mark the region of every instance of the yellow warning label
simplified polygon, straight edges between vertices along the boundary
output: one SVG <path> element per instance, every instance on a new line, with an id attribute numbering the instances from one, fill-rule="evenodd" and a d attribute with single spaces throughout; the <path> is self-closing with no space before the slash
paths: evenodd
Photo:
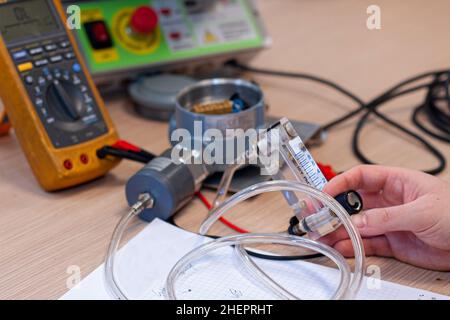
<path id="1" fill-rule="evenodd" d="M 206 30 L 204 36 L 204 43 L 213 43 L 218 41 L 218 39 L 210 30 Z"/>
<path id="2" fill-rule="evenodd" d="M 98 63 L 102 63 L 111 62 L 119 59 L 119 56 L 116 49 L 114 48 L 106 48 L 108 49 L 94 50 L 93 51 L 93 56 L 94 60 Z"/>
<path id="3" fill-rule="evenodd" d="M 103 16 L 100 10 L 98 9 L 84 9 L 82 10 L 81 11 L 81 23 L 84 23 L 99 20 L 104 20 Z"/>

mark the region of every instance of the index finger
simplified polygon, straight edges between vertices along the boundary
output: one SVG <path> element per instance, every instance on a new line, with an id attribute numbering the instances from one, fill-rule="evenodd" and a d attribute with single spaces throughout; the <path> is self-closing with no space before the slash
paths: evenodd
<path id="1" fill-rule="evenodd" d="M 375 165 L 362 165 L 353 168 L 335 177 L 326 184 L 323 191 L 333 196 L 335 196 L 343 192 L 350 190 L 362 190 L 366 192 L 378 192 L 384 189 L 389 178 L 398 174 L 393 168 L 384 167 Z"/>

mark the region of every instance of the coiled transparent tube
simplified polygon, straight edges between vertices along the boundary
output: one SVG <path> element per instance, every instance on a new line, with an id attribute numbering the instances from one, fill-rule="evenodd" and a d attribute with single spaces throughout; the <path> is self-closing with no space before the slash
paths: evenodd
<path id="1" fill-rule="evenodd" d="M 123 300 L 128 300 L 126 293 L 121 289 L 116 278 L 115 267 L 115 259 L 119 244 L 123 234 L 127 226 L 131 219 L 136 215 L 131 211 L 126 214 L 128 215 L 123 216 L 117 225 L 114 231 L 108 248 L 107 255 L 105 262 L 105 281 L 110 292 L 116 299 Z"/>
<path id="2" fill-rule="evenodd" d="M 325 255 L 335 262 L 341 271 L 341 280 L 331 299 L 349 299 L 354 298 L 360 288 L 363 276 L 365 256 L 361 237 L 351 222 L 350 218 L 343 207 L 330 196 L 310 186 L 294 181 L 279 180 L 260 183 L 249 187 L 237 193 L 214 209 L 210 216 L 204 221 L 200 229 L 200 234 L 205 235 L 213 224 L 232 207 L 249 198 L 265 192 L 284 191 L 301 192 L 319 201 L 333 211 L 340 220 L 348 233 L 353 245 L 355 253 L 355 263 L 354 272 L 352 277 L 346 260 L 332 248 L 313 240 L 305 238 L 279 234 L 250 234 L 220 238 L 205 244 L 190 252 L 177 263 L 169 274 L 166 285 L 169 299 L 176 299 L 175 284 L 185 266 L 209 252 L 221 247 L 229 245 L 239 245 L 261 243 L 269 243 L 293 245 L 316 251 Z M 280 290 L 280 286 L 267 276 L 264 283 L 277 296 L 290 299 L 297 298 L 285 290 Z M 264 273 L 259 268 L 258 278 L 265 277 Z M 255 264 L 247 266 L 249 270 L 255 271 Z M 253 263 L 251 259 L 242 259 L 243 262 Z M 348 283 L 345 279 L 351 279 Z"/>
<path id="3" fill-rule="evenodd" d="M 316 251 L 323 254 L 331 259 L 339 267 L 341 276 L 339 285 L 336 291 L 330 299 L 342 299 L 347 297 L 348 289 L 350 282 L 350 269 L 345 259 L 335 250 L 323 244 L 306 238 L 284 234 L 254 234 L 250 234 L 222 237 L 204 244 L 193 250 L 179 260 L 170 272 L 167 279 L 166 286 L 167 294 L 169 299 L 177 299 L 175 285 L 177 280 L 189 264 L 193 261 L 221 247 L 236 245 L 255 244 L 280 244 L 301 247 Z"/>
<path id="4" fill-rule="evenodd" d="M 139 201 L 131 207 L 130 211 L 120 219 L 114 230 L 107 252 L 104 268 L 105 274 L 105 280 L 106 286 L 112 296 L 113 295 L 116 299 L 123 300 L 128 300 L 128 297 L 117 281 L 115 270 L 116 265 L 115 262 L 116 254 L 123 235 L 130 221 L 139 214 L 146 208 L 153 206 L 153 198 L 148 194 L 143 194 L 139 197 Z"/>
<path id="5" fill-rule="evenodd" d="M 212 251 L 225 246 L 241 246 L 251 244 L 280 244 L 301 247 L 318 252 L 326 256 L 336 264 L 340 271 L 340 280 L 336 290 L 330 299 L 350 299 L 355 297 L 361 285 L 364 267 L 364 251 L 361 238 L 352 224 L 350 219 L 344 208 L 330 196 L 308 185 L 293 181 L 280 180 L 260 183 L 249 187 L 237 193 L 218 206 L 203 223 L 200 229 L 200 234 L 205 235 L 213 224 L 232 207 L 249 198 L 265 192 L 282 191 L 301 192 L 321 202 L 336 214 L 346 229 L 352 242 L 355 253 L 355 264 L 353 276 L 344 257 L 331 247 L 311 239 L 285 234 L 274 234 L 270 233 L 262 234 L 251 234 L 223 237 L 209 242 L 194 249 L 177 262 L 170 272 L 166 281 L 167 294 L 169 299 L 176 299 L 176 282 L 187 265 Z M 150 198 L 138 204 L 128 214 L 121 219 L 114 232 L 108 251 L 105 266 L 106 285 L 115 298 L 125 300 L 129 298 L 121 288 L 115 276 L 115 257 L 120 241 L 128 223 L 146 206 L 151 205 Z M 295 295 L 284 289 L 258 268 L 259 272 L 255 276 L 278 297 L 284 299 L 298 299 Z M 255 266 L 249 257 L 244 257 L 243 262 L 248 263 L 247 268 L 255 273 Z"/>

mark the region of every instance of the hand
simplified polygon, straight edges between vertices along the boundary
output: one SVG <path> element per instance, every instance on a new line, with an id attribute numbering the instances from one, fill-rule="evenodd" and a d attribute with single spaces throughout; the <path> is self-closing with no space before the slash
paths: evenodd
<path id="1" fill-rule="evenodd" d="M 334 178 L 325 186 L 324 191 L 333 196 L 345 191 L 353 189 L 360 193 L 363 198 L 364 209 L 362 213 L 352 216 L 352 220 L 359 231 L 363 239 L 366 255 L 373 255 L 389 257 L 394 257 L 399 260 L 417 266 L 429 269 L 445 271 L 450 271 L 450 183 L 444 181 L 421 172 L 398 168 L 369 165 L 356 167 Z M 353 256 L 353 248 L 345 229 L 341 228 L 324 238 L 323 240 L 347 257 Z"/>

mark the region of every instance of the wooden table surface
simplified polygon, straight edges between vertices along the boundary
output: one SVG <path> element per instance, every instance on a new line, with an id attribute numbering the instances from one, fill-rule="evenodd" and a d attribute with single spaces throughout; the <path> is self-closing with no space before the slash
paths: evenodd
<path id="1" fill-rule="evenodd" d="M 315 0 L 260 0 L 258 4 L 274 44 L 252 61 L 253 65 L 278 69 L 303 71 L 326 77 L 348 88 L 367 100 L 403 79 L 428 70 L 450 67 L 450 44 L 447 40 L 450 23 L 447 14 L 450 10 L 450 2 L 445 0 L 375 1 L 382 9 L 382 30 L 369 31 L 366 27 L 366 8 L 374 1 L 358 0 L 333 1 Z M 63 192 L 47 193 L 41 190 L 35 180 L 14 136 L 0 137 L 0 298 L 17 299 L 54 299 L 66 292 L 67 268 L 73 265 L 80 266 L 83 278 L 103 262 L 111 233 L 118 220 L 127 210 L 124 194 L 124 183 L 141 166 L 125 161 L 104 178 Z M 355 107 L 352 102 L 329 89 L 309 82 L 247 75 L 261 84 L 270 105 L 270 115 L 320 123 L 324 123 Z M 409 139 L 375 120 L 363 133 L 363 149 L 373 159 L 384 164 L 423 169 L 436 165 L 435 160 Z M 157 153 L 168 147 L 167 124 L 145 120 L 135 116 L 129 101 L 125 97 L 105 100 L 122 137 Z M 370 257 L 368 263 L 380 266 L 382 279 L 450 295 L 450 273 L 427 271 L 391 259 Z M 311 150 L 316 160 L 333 165 L 337 171 L 349 169 L 359 163 L 351 154 L 350 139 L 354 122 L 349 123 L 331 132 L 326 143 Z M 260 210 L 239 210 L 230 214 L 229 218 L 242 227 L 260 231 L 277 231 L 285 228 L 288 215 L 281 217 L 269 200 L 263 198 L 248 205 Z M 409 119 L 412 109 L 423 97 L 423 93 L 417 93 L 391 103 L 384 108 L 389 115 L 412 128 Z M 178 223 L 189 230 L 196 230 L 208 212 L 196 198 L 176 216 Z M 433 140 L 434 144 L 450 159 L 450 146 Z M 213 229 L 214 234 L 228 234 L 227 228 L 218 224 Z M 440 177 L 450 179 L 449 168 Z M 213 193 L 205 192 L 211 200 Z"/>

